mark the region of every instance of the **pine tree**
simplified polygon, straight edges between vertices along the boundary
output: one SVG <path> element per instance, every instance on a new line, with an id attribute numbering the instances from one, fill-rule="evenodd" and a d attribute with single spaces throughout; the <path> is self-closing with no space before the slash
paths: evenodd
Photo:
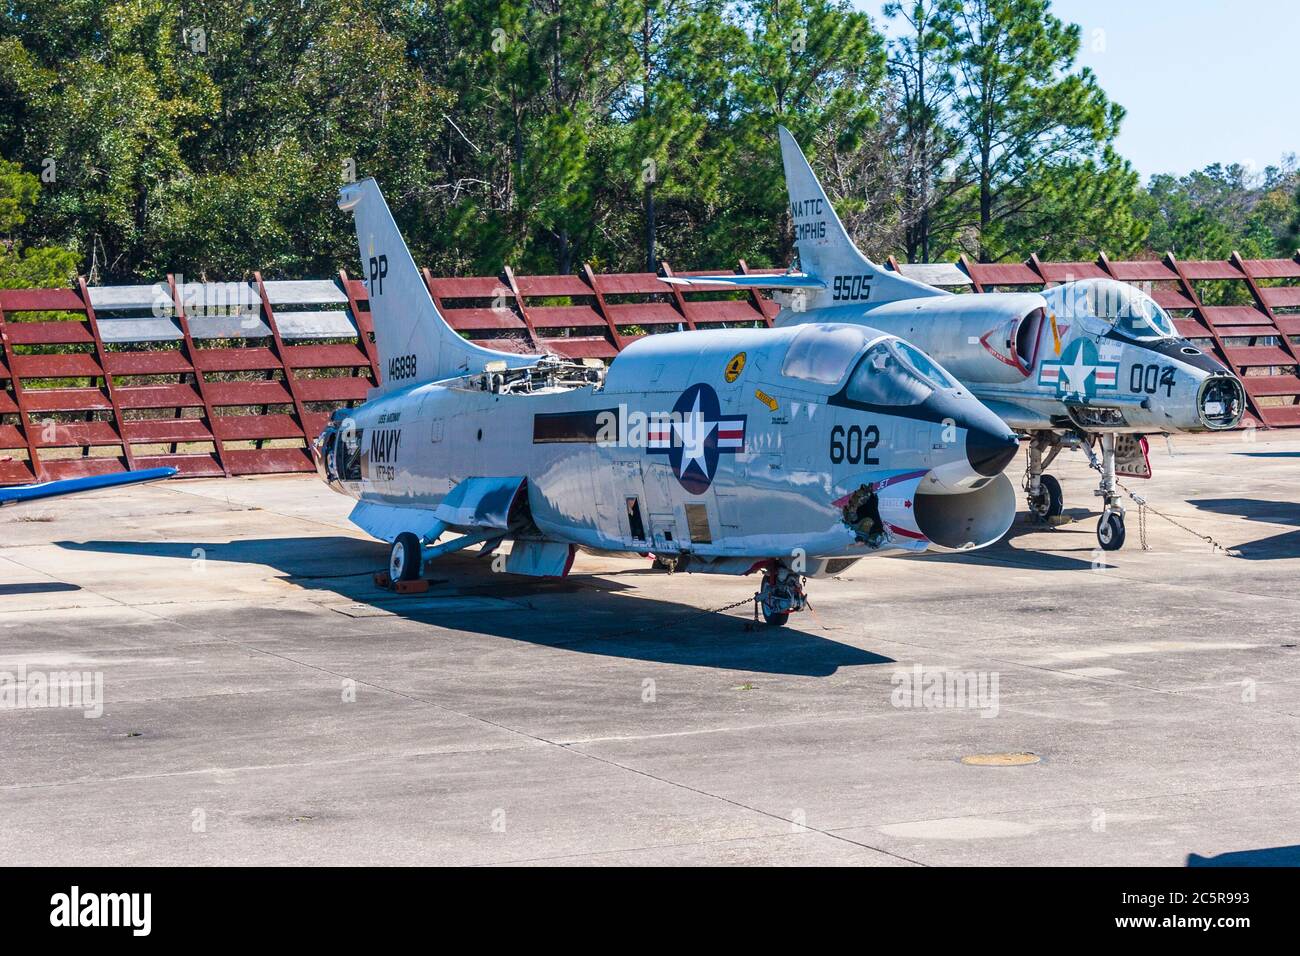
<path id="1" fill-rule="evenodd" d="M 1024 250 L 1012 248 L 1015 222 L 1038 204 L 1038 197 L 1056 178 L 1076 176 L 1089 160 L 1098 160 L 1117 133 L 1125 111 L 1108 100 L 1089 69 L 1073 69 L 1081 40 L 1078 26 L 1065 24 L 1050 13 L 1048 0 L 969 0 L 955 9 L 950 25 L 956 55 L 954 117 L 964 150 L 958 178 L 967 185 L 959 207 L 964 214 L 959 225 L 971 229 L 973 250 L 983 261 Z M 1110 173 L 1124 177 L 1124 169 L 1108 163 Z"/>

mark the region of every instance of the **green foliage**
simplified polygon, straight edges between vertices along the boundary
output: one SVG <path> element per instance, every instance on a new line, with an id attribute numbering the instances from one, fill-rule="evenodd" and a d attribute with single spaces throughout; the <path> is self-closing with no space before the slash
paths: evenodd
<path id="1" fill-rule="evenodd" d="M 26 221 L 30 209 L 35 204 L 39 189 L 38 179 L 35 175 L 23 172 L 18 165 L 0 159 L 0 233 L 8 234 Z"/>
<path id="2" fill-rule="evenodd" d="M 891 45 L 888 70 L 896 88 L 899 128 L 894 152 L 903 171 L 902 209 L 906 224 L 904 231 L 905 256 L 910 262 L 931 260 L 932 229 L 937 209 L 948 204 L 961 187 L 947 171 L 955 165 L 962 143 L 948 120 L 955 92 L 957 52 L 953 27 L 959 6 L 957 0 L 889 0 L 884 7 L 885 17 L 901 21 L 902 32 Z"/>
<path id="3" fill-rule="evenodd" d="M 1028 164 L 1022 181 L 1005 187 L 1000 196 L 1002 212 L 982 233 L 982 252 L 987 259 L 1023 258 L 1029 249 L 1048 259 L 1091 260 L 1101 250 L 1116 258 L 1126 258 L 1141 253 L 1150 227 L 1134 210 L 1139 197 L 1138 177 L 1129 164 L 1107 146 L 1098 157 Z"/>
<path id="4" fill-rule="evenodd" d="M 1283 232 L 1280 254 L 1284 255 L 1293 254 L 1300 255 L 1300 178 L 1298 178 L 1291 203 L 1292 213 Z"/>
<path id="5" fill-rule="evenodd" d="M 58 287 L 67 285 L 75 274 L 77 256 L 68 250 L 55 247 L 22 248 L 16 240 L 0 238 L 0 288 Z M 17 165 L 0 158 L 0 236 L 10 235 L 27 221 L 39 195 L 39 182 L 35 175 L 23 172 Z"/>
<path id="6" fill-rule="evenodd" d="M 982 259 L 997 259 L 1034 249 L 1047 256 L 1069 255 L 1084 241 L 1099 242 L 1121 255 L 1135 250 L 1143 239 L 1130 211 L 1137 192 L 1137 176 L 1110 148 L 1124 113 L 1107 98 L 1088 69 L 1075 69 L 1080 29 L 1051 15 L 1048 0 L 970 0 L 964 3 L 940 2 L 889 5 L 888 12 L 902 18 L 909 31 L 898 44 L 893 70 L 904 93 L 905 158 L 914 165 L 909 177 L 909 197 L 925 230 L 909 239 L 909 253 L 937 248 L 965 252 Z M 1109 204 L 1101 215 L 1088 203 L 1102 200 Z"/>
<path id="7" fill-rule="evenodd" d="M 1171 252 L 1182 259 L 1223 259 L 1237 251 L 1247 258 L 1290 257 L 1296 253 L 1295 231 L 1300 215 L 1300 177 L 1291 158 L 1285 167 L 1270 167 L 1256 176 L 1240 165 L 1213 165 L 1182 177 L 1154 175 L 1139 204 L 1139 214 L 1151 224 L 1150 246 L 1157 252 Z"/>
<path id="8" fill-rule="evenodd" d="M 884 9 L 903 26 L 890 45 L 851 0 L 207 0 L 11 0 L 0 7 L 0 155 L 11 162 L 0 168 L 0 279 L 59 285 L 76 269 L 98 282 L 156 280 L 165 272 L 228 280 L 260 268 L 269 279 L 357 270 L 351 224 L 333 202 L 347 176 L 378 178 L 419 262 L 448 274 L 573 271 L 586 262 L 608 270 L 635 270 L 661 258 L 678 268 L 786 265 L 792 252 L 775 125 L 786 123 L 805 147 L 855 239 L 876 258 L 902 250 L 910 258 L 945 259 L 964 251 L 984 257 L 1128 255 L 1149 249 L 1279 251 L 1300 232 L 1294 175 L 1268 185 L 1235 183 L 1225 170 L 1191 182 L 1157 178 L 1146 192 L 1112 144 L 1123 113 L 1075 63 L 1080 32 L 1052 16 L 1047 0 L 892 0 Z M 1254 190 L 1243 215 L 1228 199 Z"/>

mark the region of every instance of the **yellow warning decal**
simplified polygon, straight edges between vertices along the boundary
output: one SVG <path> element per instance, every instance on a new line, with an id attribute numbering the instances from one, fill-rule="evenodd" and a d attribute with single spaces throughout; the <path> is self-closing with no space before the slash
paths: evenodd
<path id="1" fill-rule="evenodd" d="M 761 389 L 756 389 L 755 396 L 758 400 L 768 407 L 770 411 L 776 411 L 778 407 L 778 403 L 776 399 L 762 391 Z"/>
<path id="2" fill-rule="evenodd" d="M 728 383 L 734 382 L 740 375 L 743 371 L 746 361 L 746 352 L 741 352 L 732 357 L 727 364 L 724 375 L 725 379 Z"/>

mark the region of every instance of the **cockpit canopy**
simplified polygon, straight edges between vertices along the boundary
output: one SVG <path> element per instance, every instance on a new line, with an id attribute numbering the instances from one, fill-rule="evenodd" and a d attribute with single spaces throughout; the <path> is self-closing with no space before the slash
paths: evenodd
<path id="1" fill-rule="evenodd" d="M 935 391 L 959 388 L 958 384 L 937 362 L 908 342 L 854 326 L 811 324 L 803 327 L 787 351 L 782 368 L 782 375 L 836 387 L 848 376 L 846 395 L 849 399 L 868 404 L 900 407 L 921 404 Z"/>
<path id="2" fill-rule="evenodd" d="M 1059 321 L 1082 321 L 1086 327 L 1090 321 L 1100 322 L 1124 337 L 1139 341 L 1174 338 L 1177 334 L 1170 316 L 1148 295 L 1133 285 L 1107 278 L 1091 278 L 1071 282 L 1046 290 L 1042 294 Z"/>
<path id="3" fill-rule="evenodd" d="M 851 400 L 868 404 L 900 407 L 921 404 L 936 391 L 959 387 L 946 371 L 924 353 L 906 341 L 898 339 L 884 339 L 871 346 L 856 367 L 848 383 L 846 397 Z"/>
<path id="4" fill-rule="evenodd" d="M 814 323 L 800 327 L 786 351 L 781 370 L 784 376 L 835 387 L 843 380 L 853 362 L 869 342 L 880 334 L 852 325 Z"/>

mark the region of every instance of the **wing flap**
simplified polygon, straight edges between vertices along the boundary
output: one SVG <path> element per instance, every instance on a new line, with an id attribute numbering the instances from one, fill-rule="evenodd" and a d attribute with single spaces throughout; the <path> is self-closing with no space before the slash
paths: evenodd
<path id="1" fill-rule="evenodd" d="M 435 515 L 449 526 L 460 529 L 489 529 L 506 530 L 511 506 L 527 480 L 520 476 L 508 477 L 475 477 L 464 479 L 454 487 L 435 510 Z"/>
<path id="2" fill-rule="evenodd" d="M 576 550 L 575 546 L 566 542 L 526 540 L 514 542 L 510 553 L 507 557 L 505 567 L 507 572 L 516 574 L 546 577 L 563 577 L 567 575 L 571 566 Z"/>
<path id="3" fill-rule="evenodd" d="M 349 517 L 352 522 L 375 538 L 391 543 L 403 532 L 411 531 L 427 543 L 433 542 L 448 529 L 468 533 L 492 531 L 503 533 L 507 530 L 511 507 L 516 497 L 523 489 L 526 479 L 518 476 L 501 478 L 474 477 L 457 483 L 439 505 L 433 508 L 362 501 L 355 505 Z"/>

